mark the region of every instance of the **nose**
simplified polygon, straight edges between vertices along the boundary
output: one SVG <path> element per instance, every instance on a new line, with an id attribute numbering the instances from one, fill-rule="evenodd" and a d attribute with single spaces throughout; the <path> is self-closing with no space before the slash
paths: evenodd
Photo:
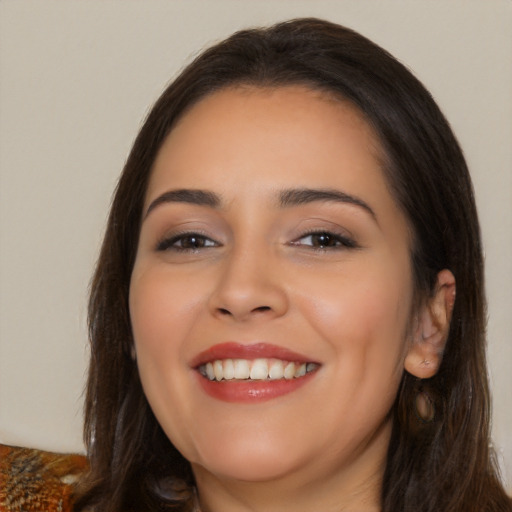
<path id="1" fill-rule="evenodd" d="M 233 251 L 222 263 L 222 268 L 219 273 L 215 288 L 210 296 L 210 307 L 212 314 L 220 318 L 229 319 L 240 322 L 244 322 L 259 318 L 276 318 L 284 315 L 288 308 L 288 300 L 278 263 L 264 251 L 255 252 L 247 250 L 245 251 Z"/>

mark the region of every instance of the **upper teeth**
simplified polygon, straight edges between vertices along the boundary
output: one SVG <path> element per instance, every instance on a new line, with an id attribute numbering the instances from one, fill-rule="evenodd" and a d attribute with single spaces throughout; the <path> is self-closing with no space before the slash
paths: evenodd
<path id="1" fill-rule="evenodd" d="M 315 363 L 297 363 L 284 361 L 276 359 L 267 359 L 261 358 L 252 360 L 240 359 L 229 359 L 212 361 L 200 366 L 199 369 L 200 373 L 211 381 L 230 380 L 236 379 L 239 380 L 266 380 L 291 379 L 301 377 L 314 370 L 319 366 Z"/>

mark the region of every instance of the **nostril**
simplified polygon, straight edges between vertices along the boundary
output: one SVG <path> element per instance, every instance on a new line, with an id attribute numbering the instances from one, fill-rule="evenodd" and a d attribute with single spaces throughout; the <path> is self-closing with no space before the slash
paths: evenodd
<path id="1" fill-rule="evenodd" d="M 269 311 L 271 308 L 268 306 L 262 306 L 253 309 L 253 312 L 260 312 Z"/>
<path id="2" fill-rule="evenodd" d="M 263 312 L 271 310 L 271 307 L 267 306 L 261 306 L 253 309 L 251 312 Z M 225 308 L 218 308 L 219 313 L 222 315 L 232 315 L 231 311 Z"/>

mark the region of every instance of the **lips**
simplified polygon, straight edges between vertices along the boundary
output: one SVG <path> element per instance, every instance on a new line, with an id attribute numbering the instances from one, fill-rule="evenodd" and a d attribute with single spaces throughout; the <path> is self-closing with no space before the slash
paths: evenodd
<path id="1" fill-rule="evenodd" d="M 227 359 L 241 359 L 252 360 L 260 358 L 271 358 L 302 363 L 315 362 L 303 355 L 293 351 L 275 345 L 264 343 L 256 343 L 245 345 L 233 342 L 228 342 L 217 344 L 202 352 L 192 360 L 191 366 L 195 368 L 201 365 L 211 361 Z"/>
<path id="2" fill-rule="evenodd" d="M 196 371 L 202 388 L 212 397 L 229 402 L 257 402 L 271 399 L 292 392 L 308 382 L 316 372 L 320 365 L 303 355 L 275 345 L 260 343 L 245 345 L 231 342 L 216 345 L 201 353 L 192 361 L 191 365 Z"/>

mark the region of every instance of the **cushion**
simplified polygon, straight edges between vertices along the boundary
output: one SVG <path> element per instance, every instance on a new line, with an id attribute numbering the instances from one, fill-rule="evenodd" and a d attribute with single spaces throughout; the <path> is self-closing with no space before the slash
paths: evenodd
<path id="1" fill-rule="evenodd" d="M 72 499 L 73 483 L 78 479 L 79 475 L 87 469 L 87 461 L 85 456 L 76 454 L 62 454 L 27 448 L 8 446 L 0 444 L 0 512 L 72 512 Z"/>

